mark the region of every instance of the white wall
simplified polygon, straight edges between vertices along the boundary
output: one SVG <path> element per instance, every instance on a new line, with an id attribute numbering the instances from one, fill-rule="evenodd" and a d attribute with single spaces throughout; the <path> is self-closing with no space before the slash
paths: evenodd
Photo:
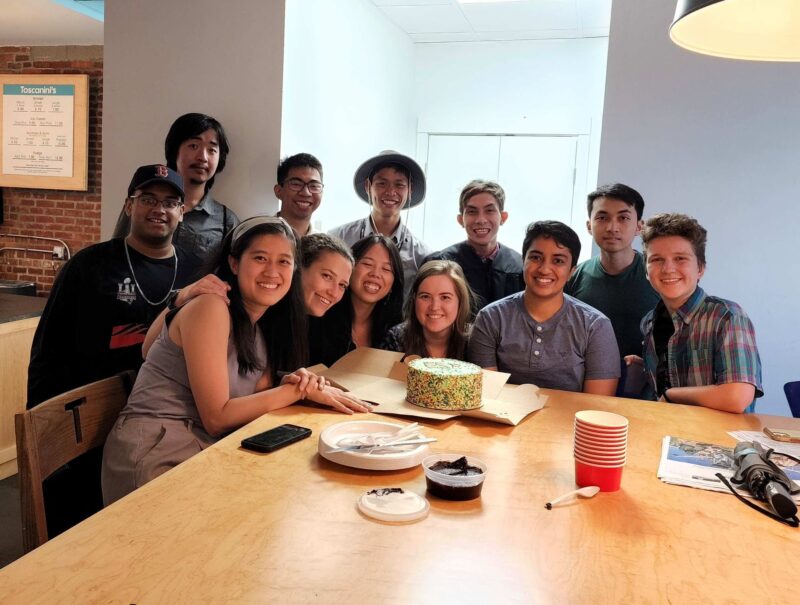
<path id="1" fill-rule="evenodd" d="M 313 223 L 327 230 L 342 223 L 366 216 L 369 207 L 353 191 L 353 174 L 363 161 L 385 149 L 395 149 L 413 157 L 415 149 L 415 121 L 412 111 L 413 43 L 368 0 L 286 0 L 286 21 L 281 156 L 309 151 L 323 163 L 325 188 L 322 204 L 313 217 Z M 268 167 L 270 183 L 275 184 L 275 164 Z"/>
<path id="2" fill-rule="evenodd" d="M 237 212 L 241 217 L 275 210 L 272 173 L 279 158 L 283 53 L 284 9 L 283 0 L 169 0 L 137 0 L 133 2 L 107 2 L 105 8 L 102 230 L 103 238 L 109 237 L 136 166 L 164 161 L 164 138 L 173 120 L 184 113 L 197 112 L 213 115 L 223 124 L 232 147 L 225 170 L 215 181 L 214 195 Z"/>
<path id="3" fill-rule="evenodd" d="M 646 198 L 646 214 L 677 210 L 694 216 L 709 230 L 706 273 L 701 284 L 707 292 L 739 302 L 747 311 L 755 325 L 763 367 L 765 397 L 758 402 L 757 412 L 789 415 L 781 385 L 800 378 L 800 330 L 797 319 L 800 296 L 798 242 L 800 175 L 798 164 L 800 85 L 800 65 L 741 62 L 696 55 L 672 45 L 666 34 L 674 13 L 675 0 L 615 0 L 613 4 L 599 174 L 600 182 L 619 180 L 638 188 Z"/>
<path id="4" fill-rule="evenodd" d="M 573 226 L 581 236 L 584 244 L 583 258 L 588 258 L 591 240 L 585 229 L 585 195 L 597 185 L 597 167 L 604 92 L 607 38 L 420 44 L 416 48 L 415 105 L 420 133 L 544 134 L 551 135 L 578 135 L 578 175 L 573 202 Z M 535 216 L 536 200 L 509 200 L 510 221 L 529 222 L 542 217 Z M 457 214 L 457 197 L 449 201 Z"/>

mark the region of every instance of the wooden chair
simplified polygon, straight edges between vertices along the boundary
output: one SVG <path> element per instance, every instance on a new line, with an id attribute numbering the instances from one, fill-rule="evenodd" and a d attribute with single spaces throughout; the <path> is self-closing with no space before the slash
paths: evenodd
<path id="1" fill-rule="evenodd" d="M 72 390 L 48 400 L 23 413 L 15 414 L 15 421 L 21 504 L 23 543 L 26 554 L 49 539 L 47 527 L 42 482 L 59 468 L 93 448 L 102 447 L 121 410 L 126 402 L 135 378 L 135 372 L 129 371 Z"/>

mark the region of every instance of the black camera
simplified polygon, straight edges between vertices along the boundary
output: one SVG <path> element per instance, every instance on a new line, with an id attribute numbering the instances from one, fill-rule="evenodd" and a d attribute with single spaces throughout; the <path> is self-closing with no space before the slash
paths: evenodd
<path id="1" fill-rule="evenodd" d="M 775 519 L 794 527 L 800 524 L 797 517 L 797 506 L 792 498 L 792 494 L 800 493 L 800 488 L 796 487 L 786 473 L 771 460 L 774 450 L 770 449 L 765 450 L 758 442 L 740 442 L 735 446 L 734 453 L 736 472 L 729 482 L 739 486 L 745 486 L 755 498 L 769 504 L 774 514 L 742 498 L 721 474 L 717 475 L 739 499 L 749 506 Z M 780 454 L 799 463 L 800 460 L 786 454 Z"/>

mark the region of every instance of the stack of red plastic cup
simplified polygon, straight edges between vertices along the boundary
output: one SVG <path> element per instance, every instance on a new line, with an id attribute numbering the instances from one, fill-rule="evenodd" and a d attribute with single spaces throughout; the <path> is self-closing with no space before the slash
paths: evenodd
<path id="1" fill-rule="evenodd" d="M 628 424 L 627 418 L 610 412 L 587 410 L 575 413 L 574 449 L 576 480 L 577 486 L 599 486 L 602 491 L 617 491 L 620 487 L 623 468 L 626 462 L 627 448 Z"/>

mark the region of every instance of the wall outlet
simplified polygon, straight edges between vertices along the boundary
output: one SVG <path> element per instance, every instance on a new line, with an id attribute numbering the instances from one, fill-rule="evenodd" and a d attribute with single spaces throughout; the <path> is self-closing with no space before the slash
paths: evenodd
<path id="1" fill-rule="evenodd" d="M 58 260 L 64 260 L 65 256 L 65 250 L 64 246 L 57 245 L 53 247 L 52 258 Z"/>

